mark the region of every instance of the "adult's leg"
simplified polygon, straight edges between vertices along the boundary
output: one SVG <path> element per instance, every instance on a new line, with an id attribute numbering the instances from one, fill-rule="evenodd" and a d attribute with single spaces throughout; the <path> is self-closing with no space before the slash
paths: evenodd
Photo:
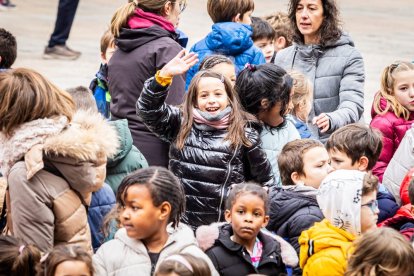
<path id="1" fill-rule="evenodd" d="M 56 45 L 65 45 L 69 35 L 73 22 L 76 12 L 78 6 L 79 0 L 59 0 L 57 16 L 54 30 L 48 43 L 48 47 L 52 47 Z"/>

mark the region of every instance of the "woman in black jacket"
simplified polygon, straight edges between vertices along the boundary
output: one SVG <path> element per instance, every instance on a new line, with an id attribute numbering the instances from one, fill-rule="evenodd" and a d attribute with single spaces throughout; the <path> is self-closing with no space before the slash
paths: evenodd
<path id="1" fill-rule="evenodd" d="M 133 138 L 134 144 L 143 154 L 150 165 L 168 167 L 168 157 L 169 145 L 158 138 L 145 126 L 140 118 L 136 116 L 135 104 L 140 95 L 145 81 L 153 75 L 180 52 L 182 48 L 177 41 L 178 37 L 175 30 L 178 24 L 180 13 L 184 10 L 186 0 L 134 0 L 118 9 L 112 19 L 111 30 L 115 37 L 115 41 L 118 48 L 112 57 L 108 65 L 109 90 L 111 94 L 111 103 L 110 108 L 112 119 L 127 119 Z M 171 86 L 166 102 L 173 105 L 178 105 L 182 103 L 184 95 L 185 80 L 183 76 L 176 76 Z"/>
<path id="2" fill-rule="evenodd" d="M 198 60 L 193 52 L 185 57 L 183 51 L 152 78 L 147 81 L 137 103 L 137 112 L 149 129 L 166 141 L 171 142 L 169 168 L 183 183 L 186 194 L 187 205 L 184 221 L 194 227 L 219 221 L 223 219 L 224 201 L 229 185 L 251 180 L 264 184 L 273 182 L 270 165 L 265 154 L 259 147 L 260 141 L 258 132 L 249 120 L 254 120 L 254 117 L 242 111 L 230 81 L 221 75 L 210 71 L 201 71 L 193 78 L 182 110 L 165 103 L 172 77 L 183 73 Z"/>

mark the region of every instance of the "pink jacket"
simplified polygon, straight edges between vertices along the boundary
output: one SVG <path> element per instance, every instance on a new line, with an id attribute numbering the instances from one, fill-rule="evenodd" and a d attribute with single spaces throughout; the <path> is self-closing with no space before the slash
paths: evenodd
<path id="1" fill-rule="evenodd" d="M 411 126 L 414 122 L 414 113 L 411 113 L 408 121 L 401 117 L 397 117 L 392 110 L 382 115 L 376 113 L 372 106 L 371 113 L 372 120 L 370 124 L 374 128 L 375 128 L 382 132 L 383 138 L 383 148 L 381 152 L 380 156 L 376 164 L 373 169 L 373 174 L 377 176 L 381 183 L 383 176 L 384 172 L 405 134 L 407 130 L 411 128 Z M 385 99 L 381 98 L 380 104 L 381 108 L 385 109 L 387 103 Z"/>

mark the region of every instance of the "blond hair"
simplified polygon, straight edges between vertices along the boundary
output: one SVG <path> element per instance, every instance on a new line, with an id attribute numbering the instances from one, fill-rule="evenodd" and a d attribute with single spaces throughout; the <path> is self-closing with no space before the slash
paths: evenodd
<path id="1" fill-rule="evenodd" d="M 127 23 L 129 19 L 133 14 L 136 8 L 139 8 L 146 12 L 150 12 L 158 15 L 165 16 L 165 4 L 170 1 L 174 6 L 177 0 L 128 0 L 128 2 L 117 9 L 112 18 L 110 28 L 112 33 L 115 37 L 119 37 L 120 29 L 127 27 Z M 186 0 L 183 1 L 185 4 Z"/>
<path id="2" fill-rule="evenodd" d="M 4 132 L 7 136 L 11 135 L 13 130 L 20 125 L 27 122 L 42 118 L 48 118 L 62 115 L 71 120 L 75 110 L 75 105 L 70 95 L 53 84 L 40 74 L 32 69 L 19 68 L 0 73 L 0 131 Z"/>
<path id="3" fill-rule="evenodd" d="M 414 250 L 410 243 L 399 233 L 392 228 L 382 227 L 366 233 L 354 242 L 355 250 L 351 256 L 349 257 L 347 270 L 345 273 L 346 276 L 376 276 L 397 275 L 401 276 L 410 275 L 414 270 Z"/>
<path id="4" fill-rule="evenodd" d="M 410 111 L 402 105 L 398 101 L 395 97 L 394 85 L 395 83 L 395 75 L 400 72 L 402 72 L 414 70 L 414 64 L 409 62 L 403 61 L 397 61 L 392 64 L 386 67 L 385 68 L 381 76 L 381 88 L 379 92 L 375 96 L 373 106 L 374 110 L 377 114 L 382 115 L 390 111 L 394 112 L 397 117 L 402 117 L 407 121 L 410 115 Z M 386 101 L 386 107 L 384 108 L 381 107 L 381 100 L 383 97 Z"/>
<path id="5" fill-rule="evenodd" d="M 306 105 L 309 98 L 313 93 L 313 88 L 312 84 L 308 78 L 303 74 L 297 71 L 292 71 L 288 73 L 292 77 L 293 81 L 293 85 L 294 91 L 292 98 L 293 107 L 292 114 L 299 118 L 303 121 L 306 122 L 308 118 L 307 118 L 309 114 L 306 114 L 306 118 L 301 118 L 298 116 L 298 112 L 301 106 L 302 106 Z"/>
<path id="6" fill-rule="evenodd" d="M 101 53 L 105 55 L 106 52 L 109 47 L 114 47 L 115 45 L 115 39 L 113 34 L 110 29 L 109 29 L 105 31 L 101 38 L 100 43 L 100 47 Z"/>
<path id="7" fill-rule="evenodd" d="M 292 28 L 287 13 L 281 12 L 277 12 L 270 15 L 264 17 L 265 20 L 271 25 L 275 32 L 275 40 L 279 37 L 284 37 L 286 41 L 286 47 L 292 45 Z"/>

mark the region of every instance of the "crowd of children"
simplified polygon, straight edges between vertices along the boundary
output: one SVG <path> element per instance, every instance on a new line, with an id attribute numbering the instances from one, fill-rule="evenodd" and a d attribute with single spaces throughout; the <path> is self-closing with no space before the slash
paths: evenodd
<path id="1" fill-rule="evenodd" d="M 414 275 L 414 63 L 399 60 L 384 69 L 379 89 L 372 104 L 370 125 L 360 123 L 363 76 L 362 58 L 348 35 L 339 28 L 337 7 L 334 0 L 290 0 L 288 15 L 280 12 L 261 18 L 251 16 L 254 10 L 254 0 L 207 0 L 207 10 L 214 23 L 211 32 L 187 52 L 180 46 L 177 27 L 187 0 L 130 0 L 115 12 L 110 27 L 101 38 L 101 65 L 89 88 L 83 86 L 62 90 L 33 69 L 12 68 L 17 52 L 16 38 L 6 30 L 0 29 L 0 240 L 0 275 L 178 275 L 182 276 L 235 275 Z"/>

